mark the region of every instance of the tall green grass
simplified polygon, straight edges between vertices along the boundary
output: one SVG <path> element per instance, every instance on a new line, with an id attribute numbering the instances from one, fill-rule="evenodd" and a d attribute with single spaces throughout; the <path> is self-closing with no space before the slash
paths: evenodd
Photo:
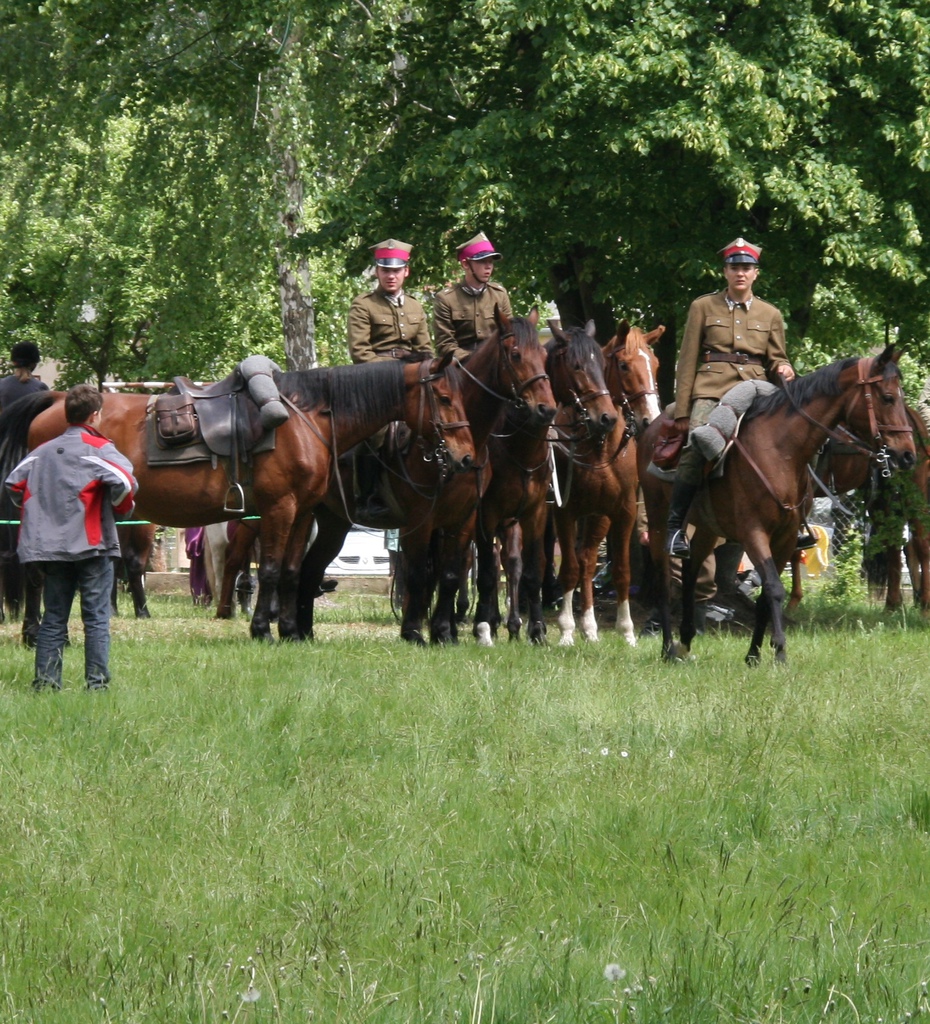
<path id="1" fill-rule="evenodd" d="M 149 1021 L 504 1022 L 900 1021 L 930 1009 L 930 767 L 926 736 L 928 716 L 927 626 L 911 612 L 887 619 L 871 607 L 808 606 L 789 634 L 789 668 L 745 668 L 746 635 L 699 637 L 691 664 L 664 665 L 655 640 L 631 650 L 609 629 L 598 645 L 532 648 L 522 644 L 418 650 L 401 643 L 384 598 L 345 594 L 318 613 L 318 641 L 310 645 L 253 645 L 243 622 L 217 623 L 182 599 L 153 597 L 151 621 L 114 620 L 113 687 L 106 695 L 82 693 L 80 623 L 75 621 L 62 694 L 31 694 L 31 653 L 18 646 L 17 625 L 0 626 L 2 743 L 0 750 L 0 1020 L 34 1022 Z"/>

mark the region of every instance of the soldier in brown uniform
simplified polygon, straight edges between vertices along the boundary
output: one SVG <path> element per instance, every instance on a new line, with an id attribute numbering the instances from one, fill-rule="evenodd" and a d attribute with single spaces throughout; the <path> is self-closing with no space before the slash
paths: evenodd
<path id="1" fill-rule="evenodd" d="M 509 297 L 504 287 L 491 281 L 495 263 L 501 256 L 484 233 L 480 233 L 456 249 L 457 257 L 464 271 L 464 279 L 438 292 L 434 300 L 434 330 L 437 354 L 441 356 L 451 351 L 459 360 L 465 360 L 477 346 L 484 341 L 495 327 L 495 305 L 506 317 L 513 317 Z"/>
<path id="2" fill-rule="evenodd" d="M 360 363 L 403 358 L 415 354 L 425 358 L 434 356 L 425 312 L 419 301 L 404 293 L 403 286 L 409 274 L 409 262 L 412 246 L 396 239 L 388 239 L 372 247 L 377 286 L 373 291 L 356 297 L 351 304 L 348 319 L 348 346 L 353 363 Z M 380 448 L 388 431 L 385 427 L 363 443 L 356 453 L 357 500 L 356 519 L 370 525 L 380 525 L 392 515 L 379 494 L 381 474 Z"/>
<path id="3" fill-rule="evenodd" d="M 377 285 L 373 291 L 356 297 L 351 304 L 348 319 L 348 343 L 350 355 L 354 364 L 392 358 L 402 358 L 413 353 L 429 356 L 433 354 L 426 314 L 421 304 L 403 291 L 403 285 L 409 274 L 409 262 L 412 245 L 394 239 L 388 239 L 372 247 Z"/>
<path id="4" fill-rule="evenodd" d="M 779 374 L 784 381 L 791 381 L 795 375 L 786 353 L 784 324 L 779 309 L 753 295 L 752 287 L 757 277 L 761 247 L 738 238 L 721 250 L 727 287 L 721 291 L 702 296 L 691 304 L 676 368 L 675 421 L 681 433 L 706 423 L 711 413 L 729 389 L 744 380 L 765 380 L 767 370 Z M 697 447 L 689 444 L 682 453 L 672 494 L 668 520 L 667 549 L 672 556 L 688 558 L 690 551 L 684 524 L 691 502 L 703 482 L 704 459 Z"/>

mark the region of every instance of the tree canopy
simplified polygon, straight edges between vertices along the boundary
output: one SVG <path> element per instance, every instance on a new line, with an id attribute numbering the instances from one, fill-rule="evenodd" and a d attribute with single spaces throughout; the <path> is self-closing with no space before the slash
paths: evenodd
<path id="1" fill-rule="evenodd" d="M 75 370 L 113 334 L 113 358 L 165 374 L 174 360 L 206 373 L 230 353 L 280 345 L 275 264 L 283 254 L 325 257 L 329 289 L 334 263 L 353 276 L 367 263 L 369 244 L 391 235 L 415 243 L 412 282 L 430 290 L 456 275 L 453 248 L 483 229 L 507 256 L 499 271 L 519 310 L 540 299 L 556 301 L 566 322 L 594 316 L 603 335 L 618 315 L 671 325 L 669 346 L 693 296 L 719 286 L 718 248 L 740 233 L 764 247 L 759 292 L 786 312 L 790 348 L 803 361 L 862 351 L 892 332 L 926 359 L 930 261 L 923 239 L 930 216 L 930 5 L 896 0 L 478 0 L 336 0 L 298 5 L 279 0 L 47 2 L 0 0 L 3 82 L 0 199 L 4 245 L 0 321 L 10 332 L 29 332 L 74 355 Z M 281 166 L 285 154 L 300 171 L 302 230 L 282 231 L 288 208 Z M 335 357 L 344 351 L 332 338 L 323 347 Z M 325 331 L 338 329 L 336 313 L 324 318 Z"/>

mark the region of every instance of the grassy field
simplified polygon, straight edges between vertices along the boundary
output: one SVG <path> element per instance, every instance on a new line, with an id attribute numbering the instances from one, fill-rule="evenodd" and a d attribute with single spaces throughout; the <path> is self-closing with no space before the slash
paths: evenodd
<path id="1" fill-rule="evenodd" d="M 417 650 L 400 643 L 385 598 L 340 591 L 318 615 L 318 641 L 310 646 L 251 644 L 244 622 L 219 623 L 181 597 L 153 597 L 151 621 L 114 620 L 113 687 L 107 694 L 82 693 L 79 622 L 62 694 L 31 694 L 31 653 L 18 646 L 17 625 L 0 626 L 0 706 L 5 728 L 0 755 L 0 1020 L 38 1022 L 503 1022 L 902 1021 L 930 1009 L 930 794 L 928 628 L 914 613 L 887 618 L 873 607 L 830 612 L 812 602 L 790 632 L 788 669 L 744 667 L 745 635 L 699 638 L 692 664 L 665 666 L 653 640 L 630 650 L 608 629 L 599 644 L 536 649 L 523 645 Z"/>

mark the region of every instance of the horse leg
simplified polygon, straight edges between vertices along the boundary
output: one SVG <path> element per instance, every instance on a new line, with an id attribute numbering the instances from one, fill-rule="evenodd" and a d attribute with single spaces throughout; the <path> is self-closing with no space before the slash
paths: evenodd
<path id="1" fill-rule="evenodd" d="M 532 643 L 537 644 L 544 643 L 547 630 L 543 615 L 541 591 L 545 558 L 544 541 L 546 507 L 543 503 L 523 527 L 517 525 L 512 528 L 513 540 L 520 558 L 523 589 L 528 601 L 527 639 Z M 511 633 L 511 639 L 519 639 L 519 616 L 517 616 L 516 634 Z M 517 596 L 515 586 L 510 582 L 511 599 Z M 522 546 L 519 540 L 522 533 Z"/>
<path id="2" fill-rule="evenodd" d="M 254 611 L 250 624 L 250 634 L 253 639 L 272 641 L 271 623 L 274 606 L 279 597 L 278 592 L 284 559 L 296 513 L 296 499 L 292 494 L 268 510 L 262 510 L 260 524 L 260 539 L 261 555 L 258 571 L 258 592 Z M 296 593 L 299 572 L 295 571 L 293 586 L 294 605 L 293 614 L 296 620 Z M 295 569 L 299 570 L 299 562 Z"/>
<path id="3" fill-rule="evenodd" d="M 401 545 L 406 566 L 406 581 L 403 612 L 401 623 L 401 638 L 420 647 L 426 645 L 421 626 L 429 603 L 431 531 L 425 527 L 401 536 Z"/>
<path id="4" fill-rule="evenodd" d="M 891 612 L 899 610 L 903 604 L 901 588 L 902 569 L 901 560 L 901 547 L 892 547 L 887 550 L 887 576 L 885 610 Z"/>
<path id="5" fill-rule="evenodd" d="M 631 556 L 630 548 L 636 521 L 636 497 L 635 492 L 630 493 L 618 512 L 611 521 L 610 534 L 613 553 L 613 583 L 616 595 L 616 617 L 615 628 L 630 646 L 637 646 L 636 634 L 630 611 Z"/>
<path id="6" fill-rule="evenodd" d="M 530 581 L 524 578 L 524 535 L 520 523 L 511 523 L 501 531 L 501 555 L 506 582 L 507 617 L 506 624 L 510 641 L 519 640 L 522 621 L 520 614 L 521 595 L 525 598 L 529 621 L 531 621 L 533 597 L 528 591 Z M 537 604 L 538 602 L 538 579 L 537 581 Z"/>
<path id="7" fill-rule="evenodd" d="M 800 603 L 803 597 L 803 591 L 800 568 L 801 562 L 801 552 L 797 550 L 791 555 L 791 571 L 792 587 L 790 597 L 786 606 L 786 611 L 789 613 L 795 610 Z"/>
<path id="8" fill-rule="evenodd" d="M 433 644 L 457 644 L 459 639 L 455 611 L 456 597 L 460 589 L 464 566 L 470 541 L 470 531 L 463 534 L 455 530 L 439 530 L 435 543 L 435 569 L 434 574 L 436 595 L 433 612 L 430 621 L 430 639 Z"/>
<path id="9" fill-rule="evenodd" d="M 555 570 L 555 554 L 556 532 L 555 517 L 551 507 L 547 507 L 544 543 L 544 553 L 545 563 L 543 574 L 541 595 L 542 594 L 543 607 L 552 609 L 557 607 L 562 597 L 562 593 Z"/>
<path id="10" fill-rule="evenodd" d="M 771 622 L 771 644 L 774 650 L 776 663 L 785 664 L 787 660 L 783 613 L 785 590 L 773 558 L 770 554 L 759 563 L 754 558 L 750 557 L 760 573 L 762 584 L 762 592 L 756 603 L 756 619 L 750 647 L 745 660 L 748 665 L 755 666 L 760 663 L 762 645 L 767 625 Z"/>
<path id="11" fill-rule="evenodd" d="M 316 510 L 316 523 L 318 528 L 315 537 L 302 558 L 296 600 L 296 640 L 312 640 L 314 636 L 314 620 L 315 602 L 327 568 L 342 548 L 350 528 L 348 522 L 321 505 Z"/>
<path id="12" fill-rule="evenodd" d="M 575 622 L 573 607 L 574 592 L 579 580 L 579 562 L 576 547 L 576 538 L 577 530 L 576 521 L 572 514 L 564 509 L 555 514 L 561 557 L 559 576 L 559 582 L 562 592 L 562 601 L 557 620 L 560 633 L 559 646 L 573 646 Z"/>
<path id="13" fill-rule="evenodd" d="M 145 532 L 133 536 L 134 543 L 130 544 L 123 557 L 130 591 L 133 600 L 135 617 L 139 619 L 146 619 L 151 617 L 147 607 L 147 601 L 145 587 L 145 574 L 154 541 L 154 529 L 145 528 Z"/>
<path id="14" fill-rule="evenodd" d="M 481 524 L 476 531 L 475 540 L 477 567 L 477 599 L 474 619 L 473 632 L 480 646 L 492 646 L 499 620 L 499 612 L 497 594 L 499 568 L 495 548 L 495 538 L 493 532 Z"/>
<path id="15" fill-rule="evenodd" d="M 297 618 L 297 610 L 302 567 L 313 522 L 313 510 L 296 516 L 285 546 L 278 586 L 278 631 L 280 639 L 284 641 L 292 641 L 301 639 Z"/>
<path id="16" fill-rule="evenodd" d="M 579 574 L 579 584 L 581 595 L 581 617 L 579 627 L 583 637 L 590 642 L 598 642 L 599 636 L 594 605 L 594 591 L 593 586 L 600 546 L 607 534 L 610 526 L 610 518 L 603 515 L 587 515 L 583 521 L 582 538 L 578 552 Z"/>

